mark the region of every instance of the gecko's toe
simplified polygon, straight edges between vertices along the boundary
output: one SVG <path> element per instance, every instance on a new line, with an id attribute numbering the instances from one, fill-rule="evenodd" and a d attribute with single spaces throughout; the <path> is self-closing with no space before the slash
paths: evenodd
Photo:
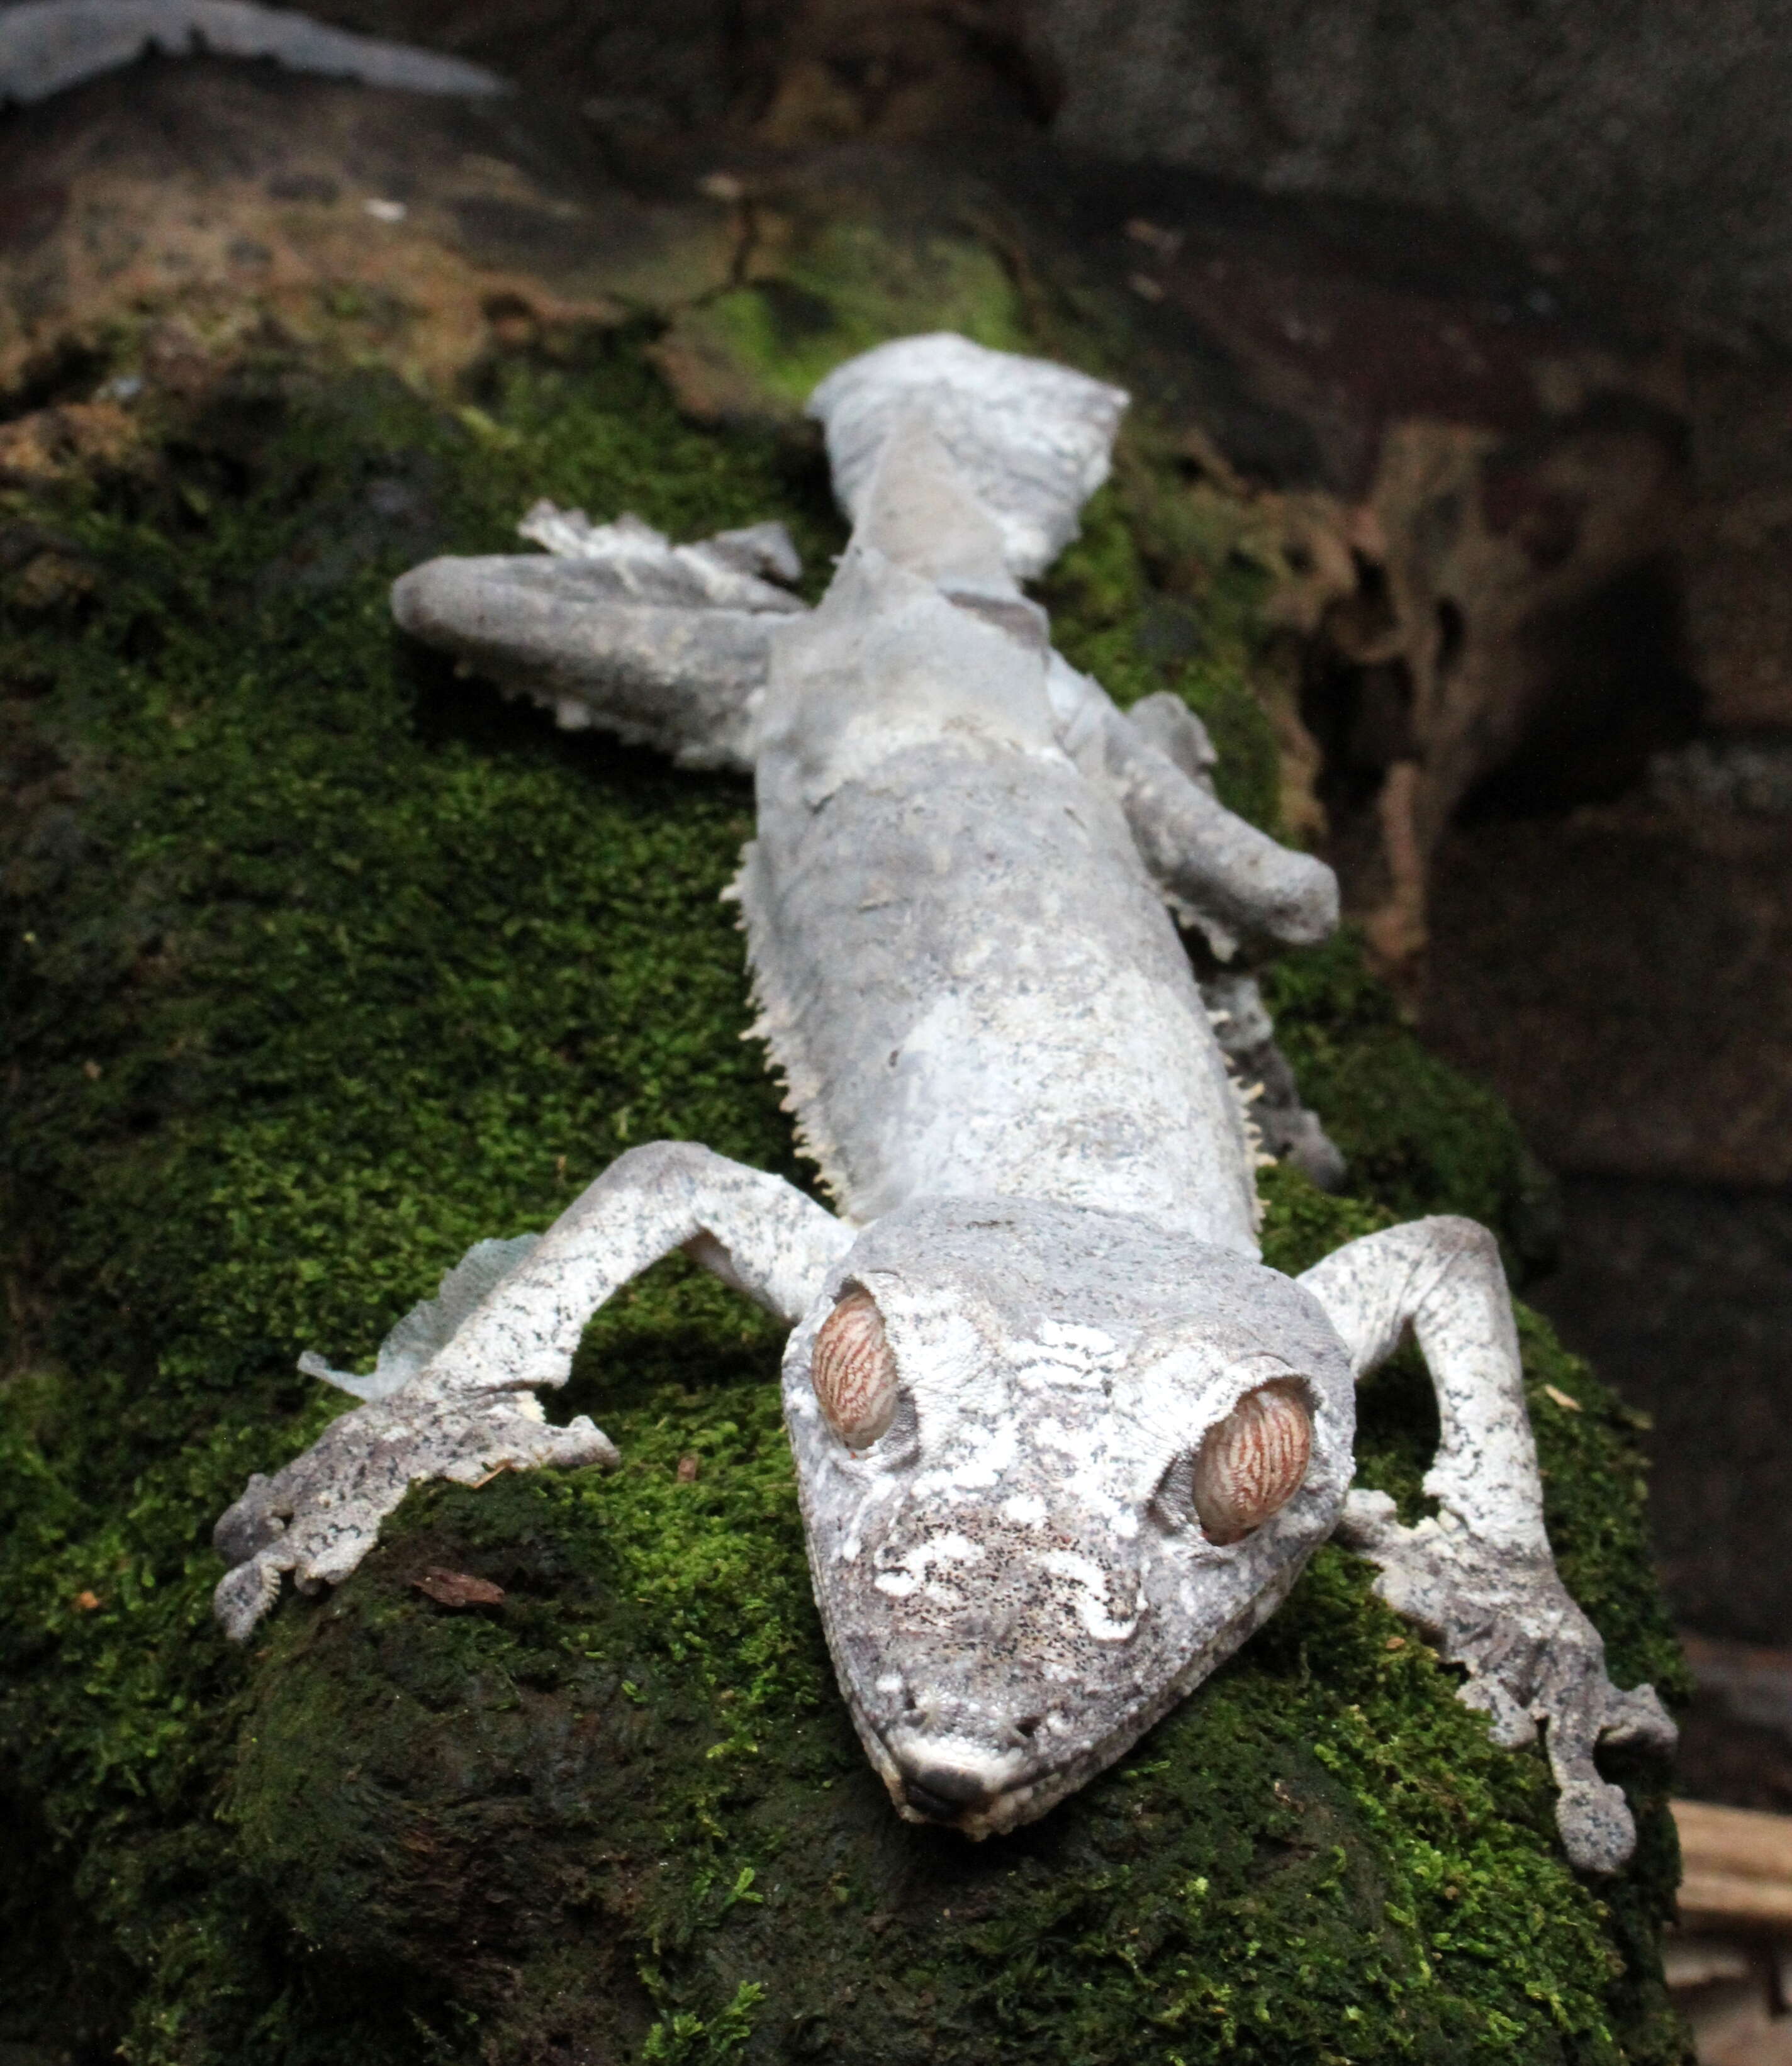
<path id="1" fill-rule="evenodd" d="M 1556 1813 L 1558 1827 L 1570 1862 L 1579 1871 L 1603 1875 L 1615 1874 L 1628 1864 L 1637 1843 L 1635 1824 L 1622 1789 L 1590 1774 L 1569 1780 L 1559 1789 Z"/>
<path id="2" fill-rule="evenodd" d="M 257 1556 L 241 1562 L 228 1573 L 213 1591 L 213 1611 L 228 1639 L 238 1643 L 245 1641 L 278 1595 L 282 1583 L 282 1569 L 272 1559 Z"/>
<path id="3" fill-rule="evenodd" d="M 1647 1685 L 1616 1693 L 1609 1699 L 1603 1739 L 1612 1744 L 1642 1746 L 1662 1754 L 1672 1753 L 1678 1744 L 1679 1731 L 1653 1687 Z"/>

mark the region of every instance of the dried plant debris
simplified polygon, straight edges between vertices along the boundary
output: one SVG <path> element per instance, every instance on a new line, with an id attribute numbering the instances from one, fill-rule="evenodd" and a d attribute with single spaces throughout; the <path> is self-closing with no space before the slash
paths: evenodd
<path id="1" fill-rule="evenodd" d="M 460 1610 L 472 1606 L 495 1606 L 503 1604 L 507 1596 L 505 1588 L 493 1582 L 464 1572 L 432 1565 L 412 1581 L 413 1588 L 445 1609 Z"/>

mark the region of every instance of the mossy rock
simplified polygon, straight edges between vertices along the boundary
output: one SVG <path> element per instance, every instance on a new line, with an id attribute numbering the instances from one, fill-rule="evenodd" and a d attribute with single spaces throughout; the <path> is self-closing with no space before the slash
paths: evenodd
<path id="1" fill-rule="evenodd" d="M 496 550 L 534 495 L 639 514 L 682 537 L 780 514 L 821 577 L 841 537 L 814 444 L 776 431 L 703 431 L 679 418 L 637 333 L 610 332 L 564 357 L 496 364 L 456 411 L 363 370 L 248 363 L 200 405 L 146 403 L 133 452 L 7 500 L 5 738 L 17 807 L 4 874 L 5 1059 L 14 1093 L 0 1195 L 13 1377 L 0 1400 L 0 1779 L 30 1838 L 7 1887 L 0 2040 L 147 2066 L 822 2059 L 878 2061 L 1674 2061 L 1683 2055 L 1655 1945 L 1676 1870 L 1661 1770 L 1622 1768 L 1643 1832 L 1636 1865 L 1610 1885 L 1578 1879 L 1562 1858 L 1542 1756 L 1496 1751 L 1433 1653 L 1369 1596 L 1364 1568 L 1328 1548 L 1248 1648 L 1111 1771 L 1028 1830 L 979 1846 L 898 1821 L 852 1738 L 809 1600 L 768 1323 L 682 1263 L 653 1270 L 593 1324 L 566 1404 L 598 1416 L 626 1458 L 619 1473 L 542 1473 L 413 1494 L 355 1580 L 325 1601 L 287 1601 L 252 1653 L 231 1651 L 209 1622 L 210 1523 L 248 1475 L 294 1454 L 335 1408 L 292 1370 L 299 1348 L 362 1356 L 474 1238 L 541 1226 L 619 1149 L 679 1135 L 802 1181 L 775 1090 L 739 1035 L 748 1016 L 740 938 L 720 897 L 752 815 L 747 787 L 552 729 L 398 642 L 383 607 L 390 577 L 434 550 Z M 1498 1105 L 1423 1056 L 1347 942 L 1282 978 L 1283 1032 L 1360 1175 L 1353 1196 L 1327 1200 L 1285 1171 L 1267 1181 L 1271 1258 L 1291 1267 L 1397 1212 L 1472 1210 L 1522 1250 L 1535 1186 Z M 1261 578 L 1217 531 L 1191 543 L 1141 443 L 1050 585 L 1063 642 L 1127 698 L 1170 685 L 1214 721 L 1241 807 L 1272 809 L 1274 751 L 1252 696 Z M 1567 1579 L 1605 1633 L 1619 1683 L 1680 1683 L 1643 1543 L 1639 1464 L 1624 1411 L 1530 1319 L 1524 1334 L 1554 1535 Z M 1436 1424 L 1422 1375 L 1399 1363 L 1365 1389 L 1362 1472 L 1413 1507 Z M 502 1600 L 453 1609 L 417 1586 L 432 1567 L 492 1581 Z"/>

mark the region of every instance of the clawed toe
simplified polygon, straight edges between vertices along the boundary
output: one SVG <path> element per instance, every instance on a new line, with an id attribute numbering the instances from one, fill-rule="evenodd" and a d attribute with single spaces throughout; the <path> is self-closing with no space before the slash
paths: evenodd
<path id="1" fill-rule="evenodd" d="M 1679 1741 L 1678 1729 L 1652 1687 L 1646 1685 L 1615 1694 L 1611 1703 L 1603 1740 L 1616 1744 L 1634 1745 L 1664 1753 L 1672 1752 Z"/>
<path id="2" fill-rule="evenodd" d="M 257 1622 L 278 1598 L 282 1582 L 282 1570 L 272 1559 L 258 1556 L 238 1563 L 219 1583 L 213 1594 L 213 1611 L 228 1639 L 241 1643 L 249 1637 Z"/>
<path id="3" fill-rule="evenodd" d="M 1636 1835 L 1633 1817 L 1621 1789 L 1591 1772 L 1559 1782 L 1556 1821 L 1564 1849 L 1571 1864 L 1580 1872 L 1610 1875 L 1621 1870 L 1634 1853 Z"/>

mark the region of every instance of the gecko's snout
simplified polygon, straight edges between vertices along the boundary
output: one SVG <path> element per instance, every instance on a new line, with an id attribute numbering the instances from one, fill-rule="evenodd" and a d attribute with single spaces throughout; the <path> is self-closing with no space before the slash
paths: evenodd
<path id="1" fill-rule="evenodd" d="M 943 1742 L 918 1735 L 890 1741 L 887 1747 L 896 1768 L 898 1805 L 909 1819 L 968 1828 L 979 1833 L 991 1824 L 992 1810 L 1021 1777 L 1023 1760 L 1015 1754 L 993 1752 L 962 1740 Z"/>
<path id="2" fill-rule="evenodd" d="M 929 1821 L 954 1822 L 967 1812 L 979 1812 L 987 1808 L 994 1797 L 983 1775 L 947 1765 L 928 1765 L 903 1776 L 902 1788 L 905 1803 Z"/>

